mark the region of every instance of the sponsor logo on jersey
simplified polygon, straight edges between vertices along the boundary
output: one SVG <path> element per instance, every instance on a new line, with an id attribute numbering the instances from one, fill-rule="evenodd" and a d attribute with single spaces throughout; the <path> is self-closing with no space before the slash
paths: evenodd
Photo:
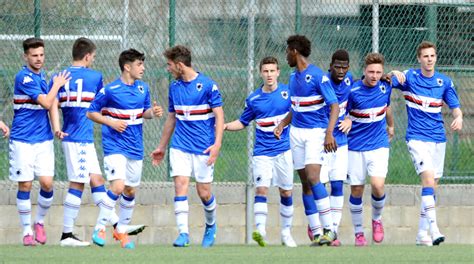
<path id="1" fill-rule="evenodd" d="M 28 83 L 33 82 L 33 79 L 31 77 L 27 76 L 25 76 L 22 83 L 24 84 Z"/>
<path id="2" fill-rule="evenodd" d="M 329 79 L 325 74 L 322 78 L 322 83 L 328 82 L 329 80 Z"/>
<path id="3" fill-rule="evenodd" d="M 282 98 L 286 100 L 287 98 L 288 100 L 288 92 L 286 91 L 282 91 L 281 94 Z"/>

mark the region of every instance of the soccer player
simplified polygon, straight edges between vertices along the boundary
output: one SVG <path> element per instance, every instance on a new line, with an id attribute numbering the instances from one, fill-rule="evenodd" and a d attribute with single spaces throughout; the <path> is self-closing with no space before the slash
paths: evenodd
<path id="1" fill-rule="evenodd" d="M 292 151 L 294 167 L 297 171 L 302 183 L 303 191 L 303 202 L 310 227 L 314 232 L 315 239 L 312 245 L 328 245 L 336 238 L 332 228 L 333 223 L 330 206 L 330 201 L 326 189 L 320 181 L 320 174 L 321 166 L 324 162 L 325 152 L 331 152 L 336 151 L 337 147 L 333 132 L 339 113 L 339 108 L 337 99 L 333 89 L 322 89 L 322 83 L 329 80 L 319 68 L 309 62 L 308 58 L 311 52 L 311 43 L 304 35 L 292 35 L 287 40 L 287 61 L 289 66 L 297 68 L 290 76 L 289 87 L 292 105 L 292 110 L 274 130 L 275 135 L 278 139 L 285 128 L 291 121 L 290 138 L 290 143 Z M 323 227 L 323 236 L 318 236 L 316 232 L 317 218 L 320 217 Z M 330 105 L 330 115 L 324 105 Z"/>
<path id="2" fill-rule="evenodd" d="M 102 88 L 93 100 L 87 113 L 87 117 L 93 121 L 102 125 L 102 138 L 104 153 L 104 167 L 107 179 L 110 183 L 110 188 L 102 200 L 99 214 L 92 238 L 93 242 L 100 246 L 105 246 L 105 226 L 111 217 L 114 208 L 118 200 L 120 205 L 119 218 L 117 226 L 113 233 L 114 238 L 120 241 L 122 248 L 134 249 L 135 245 L 129 239 L 127 232 L 127 226 L 131 220 L 135 203 L 135 188 L 140 184 L 144 152 L 143 147 L 143 119 L 151 119 L 155 116 L 160 117 L 163 110 L 155 103 L 151 105 L 148 85 L 141 80 L 145 70 L 144 62 L 145 58 L 144 54 L 134 49 L 130 49 L 122 52 L 119 57 L 119 65 L 122 72 L 120 78 Z"/>
<path id="3" fill-rule="evenodd" d="M 340 49 L 333 53 L 328 73 L 325 76 L 327 77 L 322 84 L 322 89 L 333 89 L 337 97 L 340 109 L 338 123 L 335 128 L 333 134 L 336 140 L 337 146 L 336 152 L 327 153 L 327 163 L 321 167 L 321 181 L 325 183 L 330 181 L 331 191 L 330 200 L 333 223 L 332 229 L 337 238 L 338 228 L 341 220 L 344 199 L 343 190 L 343 181 L 347 180 L 348 157 L 347 134 L 350 131 L 352 122 L 346 114 L 347 103 L 353 80 L 352 75 L 349 71 L 349 55 L 346 50 Z M 333 246 L 340 246 L 340 241 L 336 238 L 331 244 Z"/>
<path id="4" fill-rule="evenodd" d="M 9 127 L 2 121 L 0 121 L 0 130 L 2 131 L 3 135 L 4 139 L 5 138 L 9 137 L 10 133 Z"/>
<path id="5" fill-rule="evenodd" d="M 224 130 L 235 131 L 244 129 L 252 120 L 256 121 L 255 143 L 253 157 L 253 174 L 256 191 L 254 203 L 254 217 L 257 230 L 253 232 L 253 239 L 262 247 L 266 245 L 266 223 L 268 211 L 267 202 L 268 189 L 272 184 L 279 187 L 280 197 L 280 212 L 281 236 L 282 244 L 288 247 L 293 247 L 297 246 L 291 235 L 291 228 L 293 216 L 292 190 L 293 186 L 293 168 L 289 137 L 289 126 L 285 127 L 278 141 L 274 136 L 272 131 L 280 121 L 288 114 L 291 107 L 291 102 L 287 85 L 278 83 L 277 79 L 280 73 L 278 61 L 275 57 L 266 57 L 260 61 L 260 74 L 264 83 L 254 92 L 247 97 L 244 111 L 239 119 L 224 125 Z"/>
<path id="6" fill-rule="evenodd" d="M 191 176 L 195 178 L 197 192 L 203 204 L 206 226 L 202 241 L 202 247 L 210 247 L 214 244 L 216 233 L 216 200 L 211 191 L 211 184 L 213 180 L 214 164 L 218 156 L 221 147 L 224 123 L 224 115 L 221 96 L 218 86 L 213 80 L 201 73 L 197 72 L 192 68 L 191 59 L 191 51 L 180 44 L 166 50 L 163 54 L 167 60 L 167 69 L 176 80 L 170 83 L 169 90 L 169 113 L 163 129 L 161 139 L 157 147 L 151 154 L 153 165 L 158 165 L 163 160 L 168 143 L 173 133 L 170 149 L 170 166 L 175 188 L 174 208 L 179 235 L 172 245 L 176 247 L 185 247 L 189 245 L 188 217 L 189 209 L 187 193 Z"/>
<path id="7" fill-rule="evenodd" d="M 408 125 L 406 133 L 407 146 L 417 173 L 420 177 L 422 185 L 421 202 L 421 209 L 418 233 L 416 239 L 416 244 L 425 246 L 438 245 L 444 241 L 445 237 L 441 234 L 437 225 L 435 203 L 435 188 L 443 174 L 446 143 L 446 138 L 441 109 L 444 101 L 452 111 L 453 119 L 450 127 L 453 132 L 462 130 L 463 117 L 458 97 L 452 79 L 436 71 L 435 67 L 437 60 L 436 46 L 432 43 L 424 41 L 417 47 L 417 58 L 420 65 L 420 69 L 409 69 L 404 72 L 394 71 L 390 74 L 394 75 L 392 79 L 394 87 L 400 89 L 404 95 L 408 117 Z M 428 234 L 429 228 L 431 232 L 431 238 Z"/>
<path id="8" fill-rule="evenodd" d="M 69 80 L 69 73 L 63 71 L 54 77 L 54 84 L 49 90 L 42 69 L 44 62 L 44 43 L 42 39 L 36 38 L 29 38 L 23 41 L 24 59 L 26 63 L 15 77 L 14 94 L 13 98 L 14 108 L 14 115 L 9 145 L 9 156 L 10 164 L 9 179 L 18 183 L 17 206 L 21 224 L 23 228 L 23 246 L 35 246 L 37 241 L 41 244 L 46 244 L 46 235 L 44 227 L 44 219 L 52 203 L 53 199 L 54 155 L 53 136 L 47 111 L 54 108 L 57 93 L 60 87 Z M 40 185 L 40 190 L 37 201 L 38 205 L 34 227 L 34 234 L 31 225 L 31 205 L 30 194 L 34 177 L 38 177 Z"/>
<path id="9" fill-rule="evenodd" d="M 394 125 L 392 112 L 390 106 L 391 87 L 389 83 L 380 80 L 383 74 L 384 66 L 384 58 L 382 54 L 376 53 L 369 53 L 365 58 L 364 76 L 363 80 L 358 81 L 353 84 L 348 101 L 347 110 L 352 121 L 352 127 L 348 135 L 348 176 L 351 187 L 351 194 L 349 200 L 349 205 L 354 227 L 356 246 L 366 246 L 367 242 L 364 235 L 363 224 L 363 211 L 362 199 L 366 177 L 370 175 L 370 180 L 372 192 L 372 234 L 374 243 L 382 243 L 384 236 L 384 232 L 381 217 L 386 197 L 384 189 L 384 183 L 388 169 L 389 149 L 389 143 L 394 133 Z"/>
<path id="10" fill-rule="evenodd" d="M 94 144 L 93 131 L 93 122 L 86 117 L 87 110 L 98 91 L 103 87 L 102 73 L 90 69 L 95 58 L 96 52 L 96 45 L 88 38 L 78 38 L 73 45 L 72 51 L 73 63 L 67 70 L 71 75 L 71 80 L 60 89 L 58 95 L 59 103 L 63 116 L 63 130 L 59 130 L 59 119 L 55 119 L 57 123 L 53 125 L 55 133 L 62 139 L 62 146 L 64 151 L 69 182 L 69 189 L 64 202 L 64 208 L 63 231 L 60 242 L 60 246 L 89 246 L 89 242 L 81 241 L 72 233 L 75 220 L 78 214 L 81 203 L 81 199 L 85 183 L 90 182 L 93 200 L 96 205 L 101 206 L 101 202 L 106 192 Z M 111 223 L 116 227 L 119 217 L 113 212 L 111 216 Z M 137 232 L 141 232 L 145 226 L 127 226 Z M 51 87 L 54 82 L 49 82 Z M 132 230 L 127 230 L 129 235 Z"/>

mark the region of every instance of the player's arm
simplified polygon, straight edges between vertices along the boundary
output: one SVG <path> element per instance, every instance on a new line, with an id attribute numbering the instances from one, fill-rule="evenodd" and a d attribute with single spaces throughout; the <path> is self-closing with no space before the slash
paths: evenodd
<path id="1" fill-rule="evenodd" d="M 224 130 L 231 131 L 238 131 L 244 129 L 246 126 L 239 120 L 234 120 L 234 121 L 227 123 L 224 124 Z"/>
<path id="2" fill-rule="evenodd" d="M 398 88 L 404 85 L 406 81 L 406 77 L 405 73 L 396 70 L 392 70 L 392 71 L 385 75 L 389 78 L 390 78 L 390 81 L 384 80 L 386 81 L 392 85 L 393 87 Z M 394 78 L 395 76 L 396 80 L 394 82 Z"/>
<path id="3" fill-rule="evenodd" d="M 394 135 L 394 121 L 393 112 L 391 106 L 387 106 L 386 113 L 386 119 L 387 127 L 386 129 L 388 134 L 389 140 L 390 141 L 393 139 Z"/>
<path id="4" fill-rule="evenodd" d="M 155 166 L 160 164 L 164 158 L 165 151 L 168 144 L 175 128 L 176 124 L 176 113 L 174 112 L 169 112 L 166 120 L 164 125 L 162 135 L 159 143 L 155 150 L 149 155 L 152 159 L 152 164 Z"/>
<path id="5" fill-rule="evenodd" d="M 207 162 L 208 167 L 209 166 L 213 164 L 214 164 L 219 154 L 222 142 L 224 127 L 224 113 L 223 109 L 220 105 L 219 107 L 212 108 L 212 110 L 215 116 L 215 140 L 214 144 L 206 149 L 203 153 L 209 153 L 209 158 Z"/>
<path id="6" fill-rule="evenodd" d="M 60 88 L 66 84 L 71 78 L 70 77 L 70 73 L 66 71 L 63 71 L 54 76 L 52 86 L 48 94 L 40 94 L 37 98 L 36 100 L 38 104 L 39 104 L 44 108 L 49 110 L 52 106 L 53 105 L 56 98 L 58 92 Z"/>
<path id="7" fill-rule="evenodd" d="M 280 123 L 275 128 L 273 132 L 274 132 L 274 136 L 279 140 L 284 128 L 290 124 L 292 119 L 292 110 L 291 110 Z"/>
<path id="8" fill-rule="evenodd" d="M 145 111 L 143 115 L 143 117 L 147 119 L 151 119 L 155 117 L 162 117 L 163 113 L 163 111 L 162 107 L 158 105 L 156 101 L 154 101 L 153 104 L 153 106 Z"/>
<path id="9" fill-rule="evenodd" d="M 121 133 L 125 131 L 128 125 L 125 121 L 121 120 L 113 120 L 108 118 L 104 116 L 99 112 L 94 112 L 88 111 L 86 115 L 91 120 L 99 124 L 106 125 Z"/>
<path id="10" fill-rule="evenodd" d="M 454 119 L 453 120 L 450 126 L 453 131 L 459 131 L 462 129 L 463 119 L 463 114 L 460 108 L 458 107 L 452 109 L 452 115 Z"/>
<path id="11" fill-rule="evenodd" d="M 10 134 L 10 131 L 8 126 L 2 121 L 0 121 L 0 129 L 3 133 L 3 138 L 7 138 Z"/>
<path id="12" fill-rule="evenodd" d="M 58 100 L 56 99 L 54 99 L 53 103 L 49 110 L 49 114 L 51 125 L 53 129 L 54 134 L 57 138 L 62 140 L 65 137 L 69 135 L 61 130 L 59 114 Z"/>
<path id="13" fill-rule="evenodd" d="M 330 111 L 328 127 L 327 126 L 324 145 L 326 153 L 327 152 L 335 152 L 337 149 L 337 144 L 333 134 L 334 130 L 334 128 L 338 119 L 340 109 L 339 108 L 339 104 L 336 102 L 330 105 Z"/>

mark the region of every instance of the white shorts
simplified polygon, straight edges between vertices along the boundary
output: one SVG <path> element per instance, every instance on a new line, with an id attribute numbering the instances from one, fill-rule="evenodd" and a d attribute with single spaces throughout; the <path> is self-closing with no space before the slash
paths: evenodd
<path id="1" fill-rule="evenodd" d="M 296 170 L 304 169 L 306 164 L 324 164 L 325 153 L 324 148 L 324 141 L 325 137 L 326 129 L 320 128 L 303 128 L 291 127 L 290 132 L 290 143 L 292 152 L 294 168 Z"/>
<path id="2" fill-rule="evenodd" d="M 348 181 L 350 185 L 364 185 L 367 175 L 370 176 L 381 177 L 385 178 L 387 174 L 388 170 L 389 148 L 380 148 L 375 150 L 367 151 L 348 151 Z"/>
<path id="3" fill-rule="evenodd" d="M 68 178 L 70 182 L 85 183 L 90 182 L 90 174 L 95 174 L 102 175 L 100 168 L 94 143 L 63 142 L 63 140 L 62 145 L 66 161 L 67 172 Z"/>
<path id="4" fill-rule="evenodd" d="M 139 185 L 141 180 L 143 160 L 138 160 L 130 159 L 121 154 L 112 154 L 104 157 L 104 170 L 108 181 L 119 180 L 117 179 L 124 180 L 126 186 L 135 187 Z"/>
<path id="5" fill-rule="evenodd" d="M 413 163 L 416 171 L 419 176 L 423 171 L 431 170 L 435 172 L 435 178 L 437 179 L 442 177 L 444 168 L 444 164 L 446 144 L 445 142 L 441 143 L 427 142 L 416 140 L 411 140 L 407 142 L 408 150 L 410 152 Z"/>
<path id="6" fill-rule="evenodd" d="M 196 182 L 201 183 L 210 183 L 213 181 L 214 165 L 209 166 L 206 164 L 210 156 L 204 155 L 199 155 L 185 152 L 174 148 L 170 148 L 170 158 L 171 176 L 186 176 L 195 178 Z"/>
<path id="7" fill-rule="evenodd" d="M 252 160 L 253 160 L 253 176 L 256 187 L 270 187 L 271 185 L 276 186 L 284 190 L 293 190 L 293 168 L 291 151 L 289 150 L 276 156 L 271 157 L 269 156 L 254 156 Z"/>
<path id="8" fill-rule="evenodd" d="M 320 176 L 320 180 L 322 183 L 326 183 L 330 181 L 344 181 L 347 179 L 348 167 L 348 145 L 343 145 L 345 146 L 338 147 L 336 152 L 326 153 L 326 163 L 321 168 Z"/>
<path id="9" fill-rule="evenodd" d="M 54 176 L 54 160 L 55 160 L 53 140 L 46 141 L 39 143 L 34 143 L 32 144 L 14 140 L 10 140 L 9 147 L 9 158 L 10 162 L 9 179 L 13 181 L 20 182 L 33 181 L 35 177 L 42 176 Z"/>

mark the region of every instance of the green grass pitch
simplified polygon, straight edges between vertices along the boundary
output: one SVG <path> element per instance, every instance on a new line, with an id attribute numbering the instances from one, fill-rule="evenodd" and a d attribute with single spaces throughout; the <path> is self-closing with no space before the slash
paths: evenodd
<path id="1" fill-rule="evenodd" d="M 102 248 L 95 246 L 84 248 L 62 248 L 58 246 L 37 246 L 29 249 L 19 245 L 0 245 L 0 263 L 113 263 L 221 263 L 272 263 L 371 263 L 375 264 L 392 263 L 474 263 L 474 245 L 442 245 L 438 247 L 419 247 L 412 245 L 391 245 L 371 246 L 363 248 L 356 248 L 351 245 L 338 248 L 324 247 L 312 248 L 306 245 L 301 245 L 297 248 L 285 248 L 281 246 L 271 246 L 264 248 L 260 248 L 254 245 L 250 246 L 238 245 L 218 245 L 209 249 L 204 249 L 195 244 L 187 248 L 175 248 L 168 246 L 139 245 L 133 250 L 125 250 L 115 244 Z"/>

